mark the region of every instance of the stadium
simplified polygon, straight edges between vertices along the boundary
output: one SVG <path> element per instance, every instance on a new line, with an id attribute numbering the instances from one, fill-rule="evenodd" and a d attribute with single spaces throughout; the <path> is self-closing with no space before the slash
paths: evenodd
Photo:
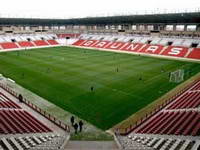
<path id="1" fill-rule="evenodd" d="M 0 17 L 0 150 L 119 150 L 123 149 L 128 150 L 200 150 L 200 36 L 200 10 L 171 12 L 155 12 L 142 14 L 99 16 L 68 18 L 62 18 Z"/>

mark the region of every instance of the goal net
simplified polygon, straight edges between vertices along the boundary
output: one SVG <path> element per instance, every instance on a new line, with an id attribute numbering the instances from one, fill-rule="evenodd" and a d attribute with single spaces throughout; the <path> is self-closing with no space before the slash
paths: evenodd
<path id="1" fill-rule="evenodd" d="M 170 82 L 178 83 L 183 81 L 184 79 L 184 70 L 182 69 L 177 70 L 175 71 L 170 73 Z"/>

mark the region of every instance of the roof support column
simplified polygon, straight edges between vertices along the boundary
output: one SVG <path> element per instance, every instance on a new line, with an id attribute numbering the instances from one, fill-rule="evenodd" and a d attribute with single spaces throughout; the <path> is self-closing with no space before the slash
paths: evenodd
<path id="1" fill-rule="evenodd" d="M 189 25 L 184 25 L 184 30 L 186 33 L 187 30 L 187 26 Z"/>
<path id="2" fill-rule="evenodd" d="M 176 28 L 177 24 L 174 24 L 173 27 L 173 31 L 176 31 Z"/>
<path id="3" fill-rule="evenodd" d="M 197 31 L 199 31 L 200 33 L 200 24 L 198 24 L 196 30 Z"/>

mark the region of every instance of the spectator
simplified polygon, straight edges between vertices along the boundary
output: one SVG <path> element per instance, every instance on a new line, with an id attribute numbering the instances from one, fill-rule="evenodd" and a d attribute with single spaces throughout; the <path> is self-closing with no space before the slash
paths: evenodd
<path id="1" fill-rule="evenodd" d="M 75 119 L 73 115 L 70 119 L 72 126 L 74 125 L 74 121 Z"/>
<path id="2" fill-rule="evenodd" d="M 18 97 L 20 103 L 21 102 L 22 104 L 23 100 L 23 97 L 20 93 Z"/>
<path id="3" fill-rule="evenodd" d="M 79 124 L 79 131 L 82 132 L 83 123 L 80 119 Z"/>
<path id="4" fill-rule="evenodd" d="M 75 131 L 75 135 L 76 133 L 77 135 L 78 125 L 76 122 L 73 126 Z"/>

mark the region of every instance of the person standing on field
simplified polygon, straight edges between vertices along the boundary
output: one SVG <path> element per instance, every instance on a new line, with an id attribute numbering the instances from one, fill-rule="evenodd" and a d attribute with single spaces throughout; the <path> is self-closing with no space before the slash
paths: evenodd
<path id="1" fill-rule="evenodd" d="M 94 88 L 95 87 L 91 86 L 91 92 L 93 92 Z"/>

